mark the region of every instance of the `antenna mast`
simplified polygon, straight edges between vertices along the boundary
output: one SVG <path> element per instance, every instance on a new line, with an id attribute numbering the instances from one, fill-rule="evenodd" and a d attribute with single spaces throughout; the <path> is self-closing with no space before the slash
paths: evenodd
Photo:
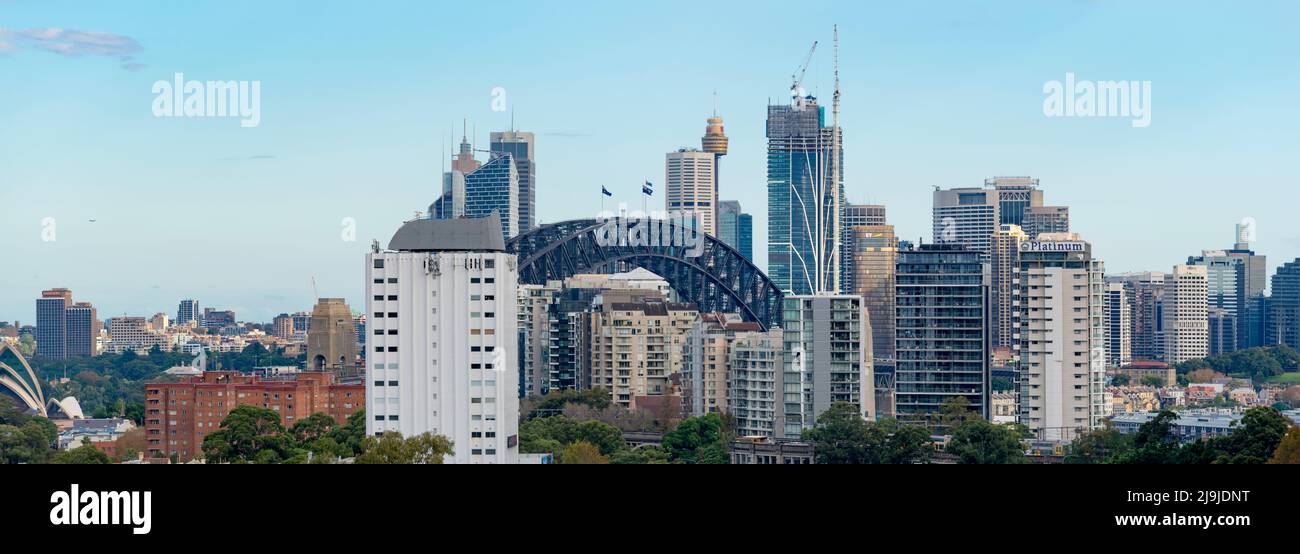
<path id="1" fill-rule="evenodd" d="M 832 193 L 835 218 L 835 223 L 832 230 L 833 236 L 831 257 L 833 261 L 832 267 L 838 268 L 843 261 L 841 257 L 842 205 L 841 207 L 840 132 L 839 120 L 841 95 L 838 60 L 838 27 L 836 24 L 833 28 L 833 49 L 834 79 L 831 165 Z M 836 292 L 845 292 L 839 290 L 841 286 L 840 272 L 837 270 L 831 278 Z"/>

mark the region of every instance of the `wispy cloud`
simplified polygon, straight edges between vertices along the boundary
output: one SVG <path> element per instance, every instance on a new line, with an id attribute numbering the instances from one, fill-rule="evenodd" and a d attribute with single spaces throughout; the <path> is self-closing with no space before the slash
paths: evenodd
<path id="1" fill-rule="evenodd" d="M 100 56 L 115 58 L 122 63 L 122 68 L 131 71 L 136 71 L 147 66 L 131 60 L 144 49 L 134 38 L 114 33 L 65 29 L 55 27 L 14 30 L 0 27 L 0 53 L 14 52 L 24 47 L 51 52 L 65 57 Z"/>

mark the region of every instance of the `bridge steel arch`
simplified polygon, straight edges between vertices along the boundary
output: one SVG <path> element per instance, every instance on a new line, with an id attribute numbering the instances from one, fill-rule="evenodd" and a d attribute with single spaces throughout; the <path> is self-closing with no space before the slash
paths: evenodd
<path id="1" fill-rule="evenodd" d="M 602 245 L 598 237 L 605 222 L 593 218 L 545 225 L 507 240 L 506 249 L 518 257 L 518 279 L 521 284 L 544 284 L 549 280 L 561 280 L 581 273 L 615 273 L 638 267 L 646 269 L 664 278 L 683 300 L 694 303 L 704 312 L 722 311 L 740 313 L 745 320 L 759 323 L 765 330 L 781 324 L 783 294 L 762 271 L 733 248 L 714 237 L 700 234 L 703 240 L 695 257 L 690 247 L 678 245 Z M 673 222 L 655 220 L 656 224 L 665 226 L 675 234 L 678 230 Z"/>

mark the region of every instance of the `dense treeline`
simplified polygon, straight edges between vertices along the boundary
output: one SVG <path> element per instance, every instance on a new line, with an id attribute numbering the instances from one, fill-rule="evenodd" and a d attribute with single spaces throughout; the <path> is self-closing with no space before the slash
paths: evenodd
<path id="1" fill-rule="evenodd" d="M 1066 463 L 1097 464 L 1262 464 L 1284 454 L 1283 439 L 1292 430 L 1292 424 L 1276 409 L 1269 406 L 1248 410 L 1231 435 L 1183 444 L 1175 433 L 1173 425 L 1178 418 L 1177 413 L 1169 410 L 1162 411 L 1155 419 L 1140 426 L 1136 434 L 1123 434 L 1111 427 L 1087 433 L 1073 442 Z"/>
<path id="2" fill-rule="evenodd" d="M 202 447 L 206 463 L 273 464 L 336 463 L 344 458 L 352 458 L 357 464 L 442 464 L 444 456 L 453 454 L 453 445 L 446 437 L 427 433 L 406 439 L 397 433 L 387 433 L 379 437 L 365 435 L 365 410 L 352 413 L 343 425 L 337 424 L 333 417 L 323 413 L 317 413 L 284 428 L 276 411 L 251 405 L 240 405 L 222 421 L 220 430 L 205 436 Z"/>
<path id="3" fill-rule="evenodd" d="M 1256 380 L 1264 380 L 1300 369 L 1300 353 L 1284 344 L 1274 346 L 1245 349 L 1201 359 L 1194 359 L 1177 365 L 1176 370 L 1181 376 L 1205 368 L 1227 375 L 1249 377 Z"/>

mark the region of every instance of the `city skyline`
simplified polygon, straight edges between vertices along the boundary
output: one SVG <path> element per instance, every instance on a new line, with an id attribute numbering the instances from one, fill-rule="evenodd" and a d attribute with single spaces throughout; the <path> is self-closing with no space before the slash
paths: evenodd
<path id="1" fill-rule="evenodd" d="M 537 217 L 542 224 L 595 215 L 603 185 L 636 209 L 641 182 L 663 175 L 663 153 L 698 143 L 716 91 L 731 143 L 717 200 L 738 200 L 755 217 L 755 263 L 767 269 L 764 106 L 786 100 L 789 75 L 815 39 L 829 46 L 832 23 L 840 26 L 846 201 L 886 205 L 899 239 L 929 239 L 931 189 L 975 186 L 998 175 L 1033 175 L 1054 205 L 1071 206 L 1071 227 L 1087 238 L 1110 272 L 1163 271 L 1204 250 L 1228 248 L 1228 227 L 1252 216 L 1260 230 L 1254 249 L 1271 257 L 1269 272 L 1300 255 L 1300 232 L 1288 230 L 1285 204 L 1269 201 L 1298 184 L 1288 161 L 1300 113 L 1286 95 L 1297 83 L 1297 44 L 1286 39 L 1285 15 L 1259 19 L 1261 12 L 1295 12 L 1295 6 L 1189 6 L 1171 14 L 1160 5 L 1051 5 L 1026 16 L 1016 3 L 982 7 L 947 4 L 939 17 L 903 7 L 813 4 L 801 21 L 773 21 L 737 4 L 703 7 L 699 21 L 672 21 L 671 41 L 654 24 L 672 17 L 664 7 L 601 6 L 563 19 L 534 6 L 507 4 L 536 17 L 501 20 L 499 32 L 537 46 L 530 54 L 549 63 L 540 70 L 512 45 L 482 40 L 468 27 L 433 36 L 421 31 L 435 8 L 411 3 L 399 9 L 411 17 L 375 31 L 354 31 L 377 14 L 356 6 L 259 5 L 244 32 L 256 52 L 215 29 L 167 30 L 165 8 L 86 6 L 74 16 L 36 3 L 8 2 L 0 36 L 0 66 L 15 77 L 0 98 L 0 122 L 26 132 L 0 135 L 0 226 L 16 259 L 40 260 L 0 284 L 0 320 L 36 322 L 32 299 L 51 287 L 68 287 L 95 304 L 101 318 L 172 312 L 183 297 L 260 322 L 314 305 L 313 277 L 324 295 L 364 303 L 354 259 L 436 199 L 459 121 L 468 117 L 472 143 L 484 149 L 490 132 L 518 129 L 537 134 Z M 194 79 L 261 80 L 265 99 L 260 126 L 248 130 L 229 120 L 161 120 L 151 115 L 149 85 L 181 72 Z M 1082 78 L 1151 80 L 1154 91 L 1152 124 L 1140 130 L 1122 120 L 1043 117 L 1043 84 L 1073 72 Z M 25 38 L 23 31 L 56 27 L 126 37 L 113 47 Z M 829 47 L 813 56 L 805 88 L 829 105 L 831 80 Z M 362 39 L 341 44 L 291 31 L 300 18 L 321 29 Z M 719 51 L 729 63 L 687 55 L 708 51 L 720 40 L 749 47 Z M 46 217 L 55 218 L 57 240 L 42 241 Z M 345 217 L 355 222 L 355 243 L 342 240 Z M 503 88 L 507 109 L 493 112 L 496 87 Z M 187 21 L 220 8 L 196 6 Z M 744 40 L 778 32 L 777 41 Z M 609 46 L 598 51 L 582 46 L 597 40 Z M 660 186 L 650 204 L 662 205 Z"/>

